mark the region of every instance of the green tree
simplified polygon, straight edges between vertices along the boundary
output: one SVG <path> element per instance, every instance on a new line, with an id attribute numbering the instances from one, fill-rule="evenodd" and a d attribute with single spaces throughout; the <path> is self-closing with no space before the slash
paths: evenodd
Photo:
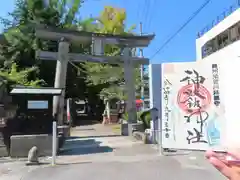
<path id="1" fill-rule="evenodd" d="M 42 80 L 29 80 L 29 74 L 30 74 L 35 71 L 36 67 L 27 68 L 24 70 L 19 71 L 17 70 L 18 68 L 16 63 L 13 63 L 11 67 L 10 71 L 1 71 L 0 74 L 1 77 L 6 80 L 11 84 L 16 84 L 20 85 L 36 87 L 40 85 L 39 84 L 43 83 Z"/>
<path id="2" fill-rule="evenodd" d="M 85 63 L 84 68 L 87 73 L 87 78 L 86 82 L 92 86 L 97 86 L 101 88 L 99 96 L 106 98 L 117 98 L 124 99 L 126 98 L 124 84 L 124 71 L 122 66 L 118 65 L 101 64 L 93 63 Z M 79 25 L 86 30 L 103 33 L 110 34 L 118 34 L 122 35 L 127 34 L 131 34 L 135 27 L 134 25 L 129 29 L 127 29 L 125 23 L 126 17 L 126 13 L 124 9 L 115 8 L 110 6 L 106 6 L 98 18 L 93 19 L 93 18 L 86 20 L 84 26 Z M 105 52 L 104 52 L 106 56 L 113 56 L 121 54 L 121 48 L 116 46 L 110 45 L 105 45 Z M 135 78 L 136 80 L 136 89 L 139 89 L 140 83 L 140 78 L 139 68 L 136 68 Z"/>
<path id="3" fill-rule="evenodd" d="M 34 81 L 34 80 L 39 83 L 45 82 L 45 85 L 52 87 L 55 73 L 55 66 L 56 62 L 46 61 L 42 61 L 35 58 L 35 52 L 40 49 L 52 51 L 57 51 L 57 42 L 45 41 L 40 40 L 35 37 L 35 29 L 29 24 L 39 24 L 39 23 L 55 27 L 59 27 L 76 28 L 76 24 L 78 20 L 78 12 L 82 2 L 79 0 L 68 1 L 66 0 L 49 0 L 47 5 L 45 1 L 39 0 L 17 0 L 15 4 L 15 8 L 13 12 L 9 13 L 9 19 L 2 19 L 2 22 L 5 28 L 4 33 L 5 40 L 0 49 L 0 67 L 4 73 L 5 77 L 9 74 L 9 79 L 14 79 L 11 74 L 13 65 L 15 62 L 14 68 L 16 68 L 15 75 L 18 76 L 18 73 L 27 73 L 26 77 L 29 82 Z M 70 76 L 76 76 L 76 72 L 69 67 Z M 31 85 L 33 83 L 24 83 L 25 85 L 27 84 Z"/>
<path id="4" fill-rule="evenodd" d="M 14 12 L 9 13 L 9 19 L 1 19 L 4 26 L 4 41 L 0 48 L 0 66 L 2 74 L 0 74 L 8 79 L 24 85 L 40 85 L 53 86 L 53 82 L 55 73 L 56 62 L 50 61 L 42 61 L 35 58 L 35 51 L 41 49 L 49 51 L 57 51 L 57 42 L 47 41 L 43 41 L 36 38 L 34 28 L 28 24 L 43 24 L 55 27 L 59 27 L 82 30 L 86 30 L 92 32 L 99 32 L 113 34 L 127 34 L 132 33 L 133 27 L 127 30 L 125 25 L 126 13 L 123 9 L 119 9 L 111 7 L 106 7 L 102 13 L 98 18 L 91 18 L 81 21 L 78 13 L 82 4 L 82 0 L 74 0 L 70 1 L 64 0 L 49 0 L 47 5 L 43 0 L 16 0 Z M 76 63 L 82 73 L 70 64 L 69 63 L 67 81 L 67 93 L 71 96 L 87 96 L 85 92 L 87 92 L 89 97 L 95 98 L 95 95 L 102 95 L 106 97 L 118 97 L 122 98 L 124 95 L 124 88 L 123 68 L 117 65 L 108 65 L 89 63 Z M 87 54 L 91 53 L 90 44 L 85 45 L 81 44 L 77 46 L 73 45 L 69 48 L 73 52 L 78 52 Z M 121 52 L 121 48 L 114 46 L 105 46 L 105 55 L 119 55 Z M 87 76 L 86 80 L 89 86 L 85 86 L 85 76 Z M 136 69 L 136 76 L 139 77 L 138 69 Z M 24 80 L 20 81 L 19 77 L 24 77 Z"/>

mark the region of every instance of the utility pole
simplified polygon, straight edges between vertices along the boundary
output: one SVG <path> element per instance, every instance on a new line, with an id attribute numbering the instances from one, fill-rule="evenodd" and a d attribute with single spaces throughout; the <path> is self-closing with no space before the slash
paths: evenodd
<path id="1" fill-rule="evenodd" d="M 141 84 L 142 82 L 141 91 L 142 106 L 142 110 L 144 110 L 145 103 L 144 102 L 144 84 L 145 86 L 144 81 L 144 65 L 142 64 L 140 65 L 141 79 Z M 140 58 L 144 58 L 143 54 L 143 50 L 142 48 L 138 49 L 140 50 Z M 142 28 L 142 22 L 140 22 L 140 33 L 141 37 L 143 35 Z"/>

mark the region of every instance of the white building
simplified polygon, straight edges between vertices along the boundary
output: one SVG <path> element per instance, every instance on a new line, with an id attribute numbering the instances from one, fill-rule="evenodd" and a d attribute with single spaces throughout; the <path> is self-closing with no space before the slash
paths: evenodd
<path id="1" fill-rule="evenodd" d="M 238 7 L 235 11 L 232 6 L 231 8 L 228 12 L 224 12 L 226 13 L 221 15 L 224 17 L 222 21 L 221 22 L 218 16 L 218 20 L 214 21 L 218 23 L 211 23 L 216 25 L 206 32 L 202 32 L 198 39 L 197 38 L 196 43 L 197 61 L 200 60 L 214 61 L 229 60 L 233 59 L 238 58 L 240 59 L 240 10 Z"/>

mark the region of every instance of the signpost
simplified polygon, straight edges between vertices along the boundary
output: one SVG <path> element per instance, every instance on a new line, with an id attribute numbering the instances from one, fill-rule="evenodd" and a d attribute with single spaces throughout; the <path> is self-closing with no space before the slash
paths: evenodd
<path id="1" fill-rule="evenodd" d="M 52 135 L 53 133 L 52 138 L 52 164 L 53 166 L 56 165 L 56 161 L 57 147 L 57 122 L 55 121 L 53 121 L 52 128 Z"/>
<path id="2" fill-rule="evenodd" d="M 127 103 L 128 120 L 129 126 L 127 127 L 132 127 L 131 124 L 137 122 L 136 114 L 134 78 L 133 74 L 134 66 L 138 64 L 148 64 L 149 60 L 145 58 L 130 57 L 130 49 L 137 47 L 147 47 L 156 35 L 143 35 L 139 36 L 127 35 L 115 35 L 109 34 L 93 33 L 81 31 L 76 31 L 58 28 L 51 27 L 47 27 L 39 24 L 36 28 L 36 36 L 39 38 L 49 40 L 61 40 L 59 44 L 59 52 L 57 53 L 48 52 L 40 51 L 36 54 L 40 59 L 47 60 L 53 59 L 58 61 L 57 66 L 55 80 L 55 86 L 58 87 L 65 88 L 66 80 L 66 75 L 67 73 L 66 68 L 68 61 L 82 62 L 85 61 L 105 63 L 116 64 L 124 64 L 125 79 L 128 98 Z M 87 44 L 92 43 L 92 51 L 93 55 L 86 55 L 73 53 L 69 53 L 69 43 L 83 43 Z M 104 52 L 103 52 L 105 44 L 117 45 L 121 47 L 124 47 L 123 56 L 103 56 Z M 62 100 L 65 94 L 64 92 L 61 98 L 60 96 L 61 101 L 55 100 L 54 112 L 62 111 L 64 104 Z M 129 129 L 129 135 L 131 135 L 131 129 Z M 62 120 L 57 123 L 62 123 Z M 60 121 L 62 118 L 62 113 L 61 115 Z"/>

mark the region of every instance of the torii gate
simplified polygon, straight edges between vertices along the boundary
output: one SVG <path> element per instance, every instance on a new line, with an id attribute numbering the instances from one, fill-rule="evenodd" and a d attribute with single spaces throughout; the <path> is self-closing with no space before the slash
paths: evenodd
<path id="1" fill-rule="evenodd" d="M 149 64 L 149 59 L 145 58 L 131 57 L 130 54 L 130 48 L 141 47 L 147 47 L 156 35 L 143 35 L 139 36 L 102 34 L 103 33 L 94 33 L 82 31 L 76 31 L 63 29 L 59 28 L 47 27 L 43 25 L 37 25 L 35 29 L 36 29 L 36 36 L 42 39 L 59 41 L 58 51 L 57 53 L 53 52 L 41 51 L 37 52 L 36 56 L 43 60 L 57 60 L 54 88 L 63 88 L 64 92 L 61 97 L 54 97 L 53 104 L 53 113 L 59 114 L 58 118 L 58 122 L 61 126 L 63 123 L 63 114 L 65 91 L 66 84 L 67 66 L 69 61 L 81 62 L 85 61 L 105 63 L 116 64 L 124 64 L 124 72 L 125 84 L 127 92 L 127 96 L 128 128 L 128 134 L 131 135 L 132 133 L 132 125 L 137 123 L 136 107 L 135 100 L 135 94 L 134 71 L 134 66 L 140 64 Z M 87 55 L 75 53 L 69 53 L 69 43 L 76 43 L 87 44 L 92 43 L 92 55 Z M 124 48 L 123 55 L 119 56 L 103 56 L 104 52 L 104 44 L 118 45 Z"/>

